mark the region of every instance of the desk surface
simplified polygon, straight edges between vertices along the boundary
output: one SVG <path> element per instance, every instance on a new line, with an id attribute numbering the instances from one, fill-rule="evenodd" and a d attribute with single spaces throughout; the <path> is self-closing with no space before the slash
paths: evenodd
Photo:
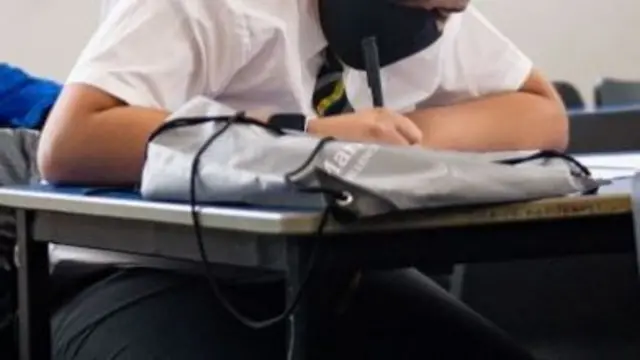
<path id="1" fill-rule="evenodd" d="M 179 225 L 192 225 L 191 209 L 187 204 L 147 201 L 128 196 L 90 195 L 72 191 L 55 191 L 24 187 L 0 187 L 0 206 L 41 211 L 145 221 Z M 200 215 L 201 225 L 205 228 L 210 228 L 265 233 L 310 233 L 313 225 L 317 224 L 319 220 L 319 212 L 311 210 L 289 210 L 259 209 L 236 207 L 214 206 L 199 207 L 198 210 Z"/>
<path id="2" fill-rule="evenodd" d="M 580 196 L 571 196 L 519 203 L 426 211 L 399 214 L 381 221 L 371 221 L 344 228 L 336 224 L 328 224 L 326 231 L 386 230 L 416 228 L 433 228 L 544 220 L 625 214 L 631 212 L 630 189 L 630 179 L 624 179 L 602 188 L 598 195 Z M 28 188 L 0 188 L 0 206 L 35 210 L 40 211 L 161 223 L 177 225 L 193 225 L 189 205 L 145 201 L 136 199 L 101 196 L 88 196 L 76 193 L 44 191 L 39 191 Z M 310 234 L 316 231 L 320 218 L 320 212 L 313 210 L 291 210 L 257 209 L 234 207 L 203 206 L 199 208 L 202 227 L 207 228 L 269 234 Z"/>

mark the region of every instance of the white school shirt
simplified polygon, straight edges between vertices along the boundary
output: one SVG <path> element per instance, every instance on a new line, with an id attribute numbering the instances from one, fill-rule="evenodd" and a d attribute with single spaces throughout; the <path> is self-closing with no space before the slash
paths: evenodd
<path id="1" fill-rule="evenodd" d="M 106 18 L 111 11 L 111 9 L 117 4 L 115 3 L 121 0 L 101 0 L 100 3 L 99 18 L 101 22 Z"/>
<path id="2" fill-rule="evenodd" d="M 236 110 L 267 108 L 276 111 L 294 111 L 312 115 L 311 98 L 321 60 L 321 52 L 327 45 L 319 24 L 315 0 L 128 0 L 117 1 L 81 55 L 68 79 L 69 83 L 87 83 L 114 95 L 130 104 L 174 111 L 193 97 L 206 96 Z M 410 108 L 421 102 L 425 106 L 449 104 L 491 93 L 518 89 L 531 71 L 531 61 L 500 33 L 475 9 L 471 7 L 463 13 L 452 15 L 445 26 L 442 38 L 429 48 L 382 70 L 383 90 L 387 106 L 397 110 Z M 347 94 L 355 108 L 370 107 L 371 101 L 364 72 L 347 69 L 345 76 Z"/>
<path id="3" fill-rule="evenodd" d="M 205 96 L 220 104 L 214 111 L 267 109 L 284 112 L 300 112 L 312 117 L 311 98 L 321 61 L 321 52 L 327 45 L 319 23 L 315 0 L 128 0 L 116 2 L 82 53 L 66 82 L 88 84 L 103 90 L 133 105 L 174 111 L 194 97 Z M 531 73 L 532 62 L 475 9 L 471 7 L 463 13 L 452 15 L 445 25 L 442 36 L 432 47 L 383 69 L 381 75 L 386 106 L 399 111 L 428 106 L 447 105 L 492 93 L 517 90 Z M 355 109 L 371 107 L 371 100 L 364 72 L 347 69 L 344 76 L 347 95 Z M 85 260 L 124 264 L 143 263 L 147 266 L 163 266 L 136 258 L 114 255 L 101 257 L 96 252 L 88 253 L 59 251 L 52 253 L 53 260 L 70 257 Z"/>

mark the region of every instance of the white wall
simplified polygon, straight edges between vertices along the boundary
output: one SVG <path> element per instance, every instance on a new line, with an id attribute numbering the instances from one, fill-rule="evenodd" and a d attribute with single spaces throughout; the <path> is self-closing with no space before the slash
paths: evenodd
<path id="1" fill-rule="evenodd" d="M 100 4 L 100 0 L 0 0 L 0 62 L 7 62 L 18 65 L 34 73 L 60 80 L 64 80 L 76 58 L 98 23 Z"/>
<path id="2" fill-rule="evenodd" d="M 538 0 L 534 1 L 512 0 L 471 0 L 500 29 L 517 43 L 551 78 L 571 80 L 580 87 L 587 98 L 591 100 L 591 88 L 600 76 L 606 75 L 640 79 L 640 0 Z M 7 61 L 24 67 L 33 72 L 61 80 L 65 78 L 75 59 L 98 22 L 102 0 L 0 0 L 0 61 Z"/>
<path id="3" fill-rule="evenodd" d="M 552 78 L 569 80 L 579 86 L 585 96 L 591 101 L 593 86 L 601 76 L 613 76 L 640 80 L 640 0 L 537 0 L 533 1 L 515 0 L 477 0 L 476 4 L 497 27 L 523 49 L 546 74 Z"/>

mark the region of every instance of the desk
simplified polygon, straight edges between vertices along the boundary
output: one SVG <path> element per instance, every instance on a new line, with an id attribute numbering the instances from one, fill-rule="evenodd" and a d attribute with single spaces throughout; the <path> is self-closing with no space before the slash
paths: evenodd
<path id="1" fill-rule="evenodd" d="M 523 203 L 415 213 L 343 227 L 331 222 L 321 243 L 323 255 L 319 265 L 331 264 L 331 268 L 395 268 L 421 264 L 438 265 L 464 262 L 509 260 L 520 258 L 559 256 L 579 253 L 631 251 L 634 246 L 628 181 L 619 181 L 594 196 L 578 196 Z M 46 296 L 48 269 L 47 242 L 173 258 L 199 260 L 188 206 L 105 196 L 86 196 L 75 193 L 24 188 L 0 188 L 0 206 L 15 209 L 17 216 L 19 279 L 21 360 L 43 360 L 49 357 L 49 331 Z M 211 262 L 285 271 L 287 276 L 289 299 L 299 290 L 313 243 L 312 238 L 321 218 L 319 211 L 263 210 L 217 207 L 205 207 L 200 211 L 205 249 Z M 304 296 L 299 311 L 289 320 L 296 332 L 293 359 L 305 359 L 310 348 L 305 342 L 313 338 Z"/>

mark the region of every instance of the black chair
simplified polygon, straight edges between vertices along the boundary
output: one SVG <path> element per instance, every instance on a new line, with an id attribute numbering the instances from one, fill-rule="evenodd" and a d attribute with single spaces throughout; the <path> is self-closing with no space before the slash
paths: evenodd
<path id="1" fill-rule="evenodd" d="M 595 102 L 597 107 L 604 107 L 636 104 L 640 106 L 640 80 L 626 80 L 610 78 L 605 78 L 594 88 L 594 94 Z"/>
<path id="2" fill-rule="evenodd" d="M 568 152 L 574 154 L 609 152 L 640 151 L 640 105 L 637 106 L 602 109 L 592 112 L 570 112 L 570 142 Z"/>
<path id="3" fill-rule="evenodd" d="M 568 82 L 562 81 L 557 81 L 552 83 L 559 94 L 565 106 L 569 110 L 581 110 L 585 108 L 585 103 L 583 98 L 577 88 L 572 84 Z"/>

